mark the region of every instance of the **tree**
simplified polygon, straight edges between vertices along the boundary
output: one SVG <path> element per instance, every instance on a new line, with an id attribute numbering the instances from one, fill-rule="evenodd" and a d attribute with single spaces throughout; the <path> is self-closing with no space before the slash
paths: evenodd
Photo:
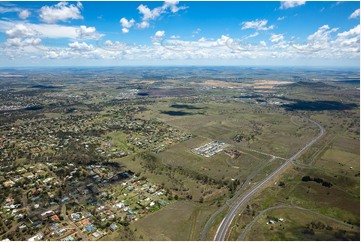
<path id="1" fill-rule="evenodd" d="M 312 181 L 312 178 L 309 176 L 304 176 L 303 178 L 302 176 L 302 181 L 306 182 L 311 181 Z"/>

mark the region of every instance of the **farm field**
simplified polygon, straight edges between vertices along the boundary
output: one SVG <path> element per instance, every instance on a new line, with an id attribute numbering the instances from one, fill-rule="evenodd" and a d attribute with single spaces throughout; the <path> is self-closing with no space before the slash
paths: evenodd
<path id="1" fill-rule="evenodd" d="M 42 80 L 43 85 L 32 83 L 36 78 L 35 74 L 30 75 L 28 84 L 20 83 L 14 86 L 12 99 L 3 91 L 0 96 L 9 106 L 4 106 L 0 135 L 1 183 L 4 193 L 1 200 L 4 205 L 1 218 L 7 220 L 1 228 L 3 238 L 21 239 L 40 235 L 48 239 L 127 240 L 213 240 L 219 225 L 237 199 L 253 190 L 320 133 L 311 119 L 323 126 L 326 131 L 319 140 L 307 149 L 247 200 L 237 210 L 226 235 L 229 240 L 237 240 L 251 224 L 244 238 L 251 240 L 283 239 L 298 240 L 358 239 L 359 217 L 360 161 L 359 120 L 358 99 L 356 85 L 328 82 L 298 81 L 280 77 L 280 82 L 261 83 L 256 80 L 277 80 L 271 71 L 269 77 L 245 81 L 247 86 L 227 88 L 225 79 L 220 78 L 219 86 L 209 86 L 207 73 L 197 81 L 173 78 L 165 79 L 134 77 L 132 68 L 124 73 L 135 79 L 101 82 L 97 88 L 96 80 L 88 82 L 80 78 L 76 85 L 71 77 L 58 88 L 59 76 L 48 76 L 52 83 Z M 275 217 L 282 217 L 286 222 L 266 225 Z M 11 231 L 20 227 L 24 229 L 21 234 L 11 234 Z M 336 87 L 341 90 L 336 95 L 332 95 Z M 89 70 L 79 70 L 86 77 Z M 339 100 L 349 96 L 347 103 Z M 4 110 L 15 107 L 20 109 L 10 111 Z M 118 73 L 115 68 L 107 74 Z M 203 147 L 200 153 L 195 152 L 198 147 Z M 23 85 L 32 85 L 37 88 L 27 88 Z M 34 230 L 30 220 L 36 223 Z M 230 75 L 237 73 L 230 69 Z"/>

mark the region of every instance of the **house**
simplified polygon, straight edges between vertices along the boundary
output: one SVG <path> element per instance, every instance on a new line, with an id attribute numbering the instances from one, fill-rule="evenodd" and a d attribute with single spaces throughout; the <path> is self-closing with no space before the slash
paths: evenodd
<path id="1" fill-rule="evenodd" d="M 52 230 L 57 231 L 59 229 L 58 225 L 54 223 L 54 224 L 51 225 L 51 229 L 54 229 Z"/>
<path id="2" fill-rule="evenodd" d="M 51 219 L 54 221 L 59 221 L 59 217 L 57 215 L 53 215 L 52 217 L 51 215 Z"/>
<path id="3" fill-rule="evenodd" d="M 39 233 L 33 237 L 29 238 L 28 241 L 38 241 L 42 240 L 43 236 L 43 233 Z"/>
<path id="4" fill-rule="evenodd" d="M 91 223 L 89 221 L 86 217 L 85 219 L 82 219 L 81 222 L 84 226 Z"/>
<path id="5" fill-rule="evenodd" d="M 78 213 L 75 213 L 71 214 L 71 217 L 73 221 L 78 221 L 81 217 L 82 216 Z"/>
<path id="6" fill-rule="evenodd" d="M 57 233 L 58 236 L 62 236 L 66 231 L 66 228 L 61 228 L 63 229 L 60 229 Z"/>
<path id="7" fill-rule="evenodd" d="M 22 230 L 26 228 L 27 226 L 24 224 L 23 224 L 19 226 L 19 230 Z"/>
<path id="8" fill-rule="evenodd" d="M 120 209 L 123 207 L 124 207 L 124 203 L 120 202 L 114 205 Z"/>
<path id="9" fill-rule="evenodd" d="M 53 210 L 51 210 L 44 212 L 41 214 L 41 216 L 42 219 L 47 219 L 48 217 L 49 216 L 54 214 Z"/>
<path id="10" fill-rule="evenodd" d="M 9 180 L 6 181 L 2 184 L 6 187 L 13 187 L 15 184 L 13 181 L 9 179 Z"/>
<path id="11" fill-rule="evenodd" d="M 85 230 L 88 232 L 90 232 L 97 229 L 96 228 L 94 225 L 89 224 L 85 226 Z"/>
<path id="12" fill-rule="evenodd" d="M 94 232 L 92 235 L 96 238 L 100 237 L 100 234 L 98 232 Z"/>
<path id="13" fill-rule="evenodd" d="M 114 223 L 113 223 L 109 226 L 112 231 L 114 231 L 119 227 Z"/>
<path id="14" fill-rule="evenodd" d="M 68 200 L 69 200 L 69 197 L 65 197 L 61 199 L 60 202 L 63 203 Z"/>
<path id="15" fill-rule="evenodd" d="M 67 237 L 62 240 L 64 241 L 74 241 L 74 237 L 70 235 L 68 236 Z"/>

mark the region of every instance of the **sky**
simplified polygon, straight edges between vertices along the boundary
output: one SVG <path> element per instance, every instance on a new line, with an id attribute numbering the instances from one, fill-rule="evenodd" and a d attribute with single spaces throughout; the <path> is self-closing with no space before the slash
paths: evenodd
<path id="1" fill-rule="evenodd" d="M 23 66 L 116 66 L 153 65 L 166 66 L 170 65 L 273 66 L 309 66 L 360 67 L 360 1 L 285 1 L 269 1 L 265 2 L 251 1 L 233 1 L 229 2 L 205 1 L 183 1 L 167 0 L 163 1 L 90 1 L 72 2 L 44 1 L 8 2 L 0 1 L 0 67 Z"/>

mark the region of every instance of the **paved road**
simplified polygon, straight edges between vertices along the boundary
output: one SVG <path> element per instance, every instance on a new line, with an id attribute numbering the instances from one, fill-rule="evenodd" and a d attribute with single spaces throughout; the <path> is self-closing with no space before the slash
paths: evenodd
<path id="1" fill-rule="evenodd" d="M 246 180 L 241 187 L 234 195 L 231 199 L 230 199 L 220 208 L 213 214 L 207 222 L 203 230 L 201 240 L 205 241 L 207 236 L 208 231 L 211 225 L 217 216 L 229 206 L 230 206 L 235 199 L 240 196 L 243 191 L 249 184 L 252 179 L 263 169 L 271 162 L 275 159 L 275 156 L 271 155 L 270 154 L 271 158 L 268 162 L 265 163 L 261 166 L 255 171 L 250 175 L 248 176 Z"/>
<path id="2" fill-rule="evenodd" d="M 232 206 L 228 213 L 222 221 L 218 228 L 218 229 L 215 235 L 214 240 L 219 241 L 223 241 L 227 239 L 227 233 L 230 226 L 233 220 L 236 215 L 238 210 L 247 200 L 249 198 L 261 188 L 268 182 L 277 175 L 295 159 L 324 135 L 325 130 L 321 125 L 311 119 L 307 119 L 312 123 L 316 125 L 320 130 L 320 134 L 308 143 L 301 149 L 284 163 L 270 175 L 258 184 L 248 192 L 242 196 L 240 196 L 236 202 Z"/>

